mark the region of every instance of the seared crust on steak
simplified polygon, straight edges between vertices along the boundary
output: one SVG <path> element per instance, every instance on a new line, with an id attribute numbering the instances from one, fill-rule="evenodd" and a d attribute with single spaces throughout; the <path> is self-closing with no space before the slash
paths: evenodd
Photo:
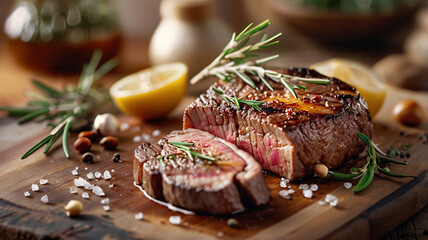
<path id="1" fill-rule="evenodd" d="M 157 144 L 143 144 L 135 151 L 134 166 L 134 181 L 139 185 L 151 196 L 157 199 L 163 199 L 176 206 L 198 212 L 207 212 L 217 214 L 224 214 L 237 212 L 245 210 L 245 204 L 256 206 L 266 204 L 270 198 L 269 192 L 263 179 L 261 166 L 251 155 L 239 149 L 234 145 L 203 131 L 192 129 L 178 131 L 173 131 Z M 215 161 L 206 160 L 195 156 L 191 157 L 184 151 L 168 142 L 186 142 L 193 143 L 192 150 L 216 158 Z"/>
<path id="2" fill-rule="evenodd" d="M 309 78 L 322 78 L 330 80 L 330 85 L 321 85 L 286 79 L 286 81 L 305 86 L 307 90 L 301 89 L 295 90 L 298 96 L 298 100 L 280 83 L 269 80 L 275 91 L 271 91 L 258 79 L 253 77 L 258 89 L 254 89 L 239 79 L 235 79 L 230 82 L 219 81 L 212 85 L 230 96 L 235 96 L 239 99 L 263 101 L 261 113 L 248 105 L 241 104 L 241 110 L 227 103 L 210 88 L 190 105 L 185 109 L 183 128 L 194 128 L 203 130 L 232 143 L 251 154 L 258 160 L 264 169 L 292 180 L 304 177 L 313 173 L 313 167 L 318 163 L 323 163 L 329 168 L 335 168 L 351 157 L 357 155 L 365 149 L 365 145 L 357 136 L 358 131 L 370 137 L 372 133 L 371 118 L 366 103 L 355 88 L 335 78 L 329 78 L 313 70 L 304 68 L 290 68 L 277 71 L 293 76 Z"/>

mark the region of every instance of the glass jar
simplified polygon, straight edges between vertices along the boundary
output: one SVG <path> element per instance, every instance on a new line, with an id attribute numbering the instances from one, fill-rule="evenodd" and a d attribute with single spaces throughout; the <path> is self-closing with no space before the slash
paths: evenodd
<path id="1" fill-rule="evenodd" d="M 12 10 L 5 22 L 4 30 L 8 47 L 13 56 L 22 64 L 33 69 L 45 72 L 58 73 L 74 73 L 80 71 L 84 64 L 88 62 L 94 50 L 99 49 L 103 51 L 103 61 L 117 55 L 121 40 L 117 19 L 113 6 L 109 0 L 16 0 L 13 5 Z"/>

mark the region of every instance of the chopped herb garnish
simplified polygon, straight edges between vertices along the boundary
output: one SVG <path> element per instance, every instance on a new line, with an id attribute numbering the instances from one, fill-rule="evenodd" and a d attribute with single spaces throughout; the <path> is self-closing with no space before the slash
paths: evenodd
<path id="1" fill-rule="evenodd" d="M 260 33 L 270 24 L 270 20 L 266 20 L 251 29 L 252 23 L 249 25 L 239 34 L 233 33 L 232 38 L 217 58 L 199 73 L 192 78 L 190 82 L 194 84 L 205 77 L 214 76 L 226 82 L 237 77 L 241 79 L 252 88 L 257 89 L 256 85 L 251 77 L 258 77 L 263 84 L 271 91 L 275 90 L 266 79 L 270 79 L 274 81 L 283 83 L 284 87 L 296 98 L 299 98 L 293 89 L 301 89 L 306 90 L 306 86 L 296 85 L 292 82 L 300 81 L 315 84 L 329 85 L 331 80 L 318 78 L 307 78 L 294 76 L 280 73 L 276 71 L 266 69 L 260 65 L 279 57 L 279 55 L 274 55 L 263 58 L 257 59 L 258 55 L 252 52 L 275 45 L 280 42 L 276 39 L 283 34 L 279 33 L 271 37 L 266 34 L 257 42 L 253 44 L 247 44 L 251 38 Z M 285 79 L 290 79 L 290 82 L 285 81 Z M 224 97 L 225 101 L 231 100 Z"/>
<path id="2" fill-rule="evenodd" d="M 194 146 L 194 144 L 193 143 L 185 142 L 167 142 L 170 144 L 182 150 L 188 154 L 190 159 L 193 161 L 195 159 L 192 157 L 199 157 L 199 158 L 211 161 L 216 161 L 217 159 L 213 157 L 206 155 L 200 153 L 190 149 L 190 148 L 186 146 Z"/>
<path id="3" fill-rule="evenodd" d="M 260 105 L 264 102 L 262 101 L 248 100 L 238 99 L 236 96 L 232 97 L 226 95 L 220 90 L 213 87 L 213 91 L 225 100 L 229 105 L 232 103 L 234 103 L 237 109 L 240 110 L 241 108 L 240 104 L 244 104 L 248 105 L 252 107 L 258 111 L 261 111 Z"/>

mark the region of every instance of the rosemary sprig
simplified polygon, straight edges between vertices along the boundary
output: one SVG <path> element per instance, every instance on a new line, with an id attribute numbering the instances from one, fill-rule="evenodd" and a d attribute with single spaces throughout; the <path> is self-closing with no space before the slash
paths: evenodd
<path id="1" fill-rule="evenodd" d="M 231 102 L 233 102 L 238 110 L 242 109 L 241 108 L 240 104 L 244 104 L 248 105 L 252 107 L 258 111 L 261 111 L 260 105 L 264 102 L 263 101 L 247 100 L 239 99 L 238 100 L 236 96 L 232 97 L 225 95 L 222 91 L 218 89 L 213 87 L 212 90 L 221 97 L 229 104 L 231 104 Z"/>
<path id="2" fill-rule="evenodd" d="M 359 182 L 357 184 L 354 189 L 355 193 L 359 192 L 365 189 L 370 185 L 373 179 L 376 168 L 380 174 L 381 173 L 388 176 L 400 178 L 404 178 L 408 177 L 417 178 L 417 176 L 404 175 L 391 173 L 388 167 L 383 168 L 378 165 L 380 161 L 381 162 L 395 163 L 396 164 L 407 165 L 407 162 L 400 161 L 390 158 L 373 143 L 371 139 L 362 133 L 358 133 L 359 138 L 368 146 L 367 153 L 367 161 L 362 168 L 352 168 L 351 171 L 357 173 L 348 174 L 340 173 L 336 173 L 332 171 L 328 172 L 331 178 L 338 180 L 350 180 L 360 178 Z"/>
<path id="3" fill-rule="evenodd" d="M 271 70 L 267 70 L 261 65 L 278 57 L 280 55 L 274 55 L 259 59 L 254 59 L 259 56 L 252 52 L 275 45 L 280 42 L 276 39 L 283 34 L 279 33 L 271 37 L 266 34 L 257 42 L 253 44 L 247 44 L 252 37 L 260 33 L 270 24 L 270 20 L 266 20 L 251 29 L 252 23 L 245 28 L 242 32 L 237 35 L 233 33 L 232 38 L 216 59 L 199 73 L 192 78 L 190 82 L 194 84 L 205 77 L 214 76 L 224 81 L 228 82 L 237 77 L 241 79 L 247 84 L 253 88 L 258 88 L 250 76 L 258 77 L 261 81 L 269 90 L 273 91 L 273 88 L 266 79 L 282 83 L 287 90 L 291 92 L 294 97 L 299 98 L 294 89 L 301 89 L 306 90 L 305 86 L 295 84 L 299 81 L 317 84 L 330 85 L 330 80 L 326 79 L 297 77 L 281 73 Z M 286 78 L 290 81 L 285 81 Z"/>
<path id="4" fill-rule="evenodd" d="M 0 106 L 0 111 L 6 111 L 13 116 L 23 116 L 17 121 L 20 124 L 33 120 L 53 120 L 45 124 L 52 129 L 49 135 L 43 139 L 25 153 L 20 159 L 24 159 L 42 147 L 46 145 L 44 152 L 45 155 L 50 149 L 52 145 L 62 137 L 62 146 L 66 159 L 70 157 L 67 143 L 70 129 L 72 125 L 88 118 L 93 115 L 95 111 L 109 101 L 109 96 L 107 91 L 97 88 L 93 88 L 95 82 L 118 64 L 118 60 L 114 58 L 108 61 L 97 69 L 102 56 L 101 50 L 95 50 L 89 64 L 84 66 L 80 79 L 76 87 L 69 87 L 59 90 L 33 79 L 32 83 L 40 92 L 34 92 L 30 91 L 26 94 L 31 98 L 26 107 L 22 107 Z"/>
<path id="5" fill-rule="evenodd" d="M 194 159 L 194 157 L 199 157 L 199 158 L 211 161 L 216 161 L 217 159 L 213 157 L 206 155 L 203 154 L 190 149 L 189 146 L 194 146 L 194 144 L 193 143 L 185 142 L 167 142 L 170 144 L 182 150 L 188 154 L 190 159 L 193 161 Z"/>

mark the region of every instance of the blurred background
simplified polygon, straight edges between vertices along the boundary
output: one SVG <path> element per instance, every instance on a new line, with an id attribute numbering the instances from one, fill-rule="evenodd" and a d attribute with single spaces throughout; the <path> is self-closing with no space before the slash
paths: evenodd
<path id="1" fill-rule="evenodd" d="M 121 63 L 114 73 L 113 81 L 120 77 L 152 65 L 172 61 L 183 61 L 190 66 L 190 77 L 207 65 L 221 50 L 228 41 L 232 31 L 238 32 L 251 22 L 257 23 L 270 18 L 273 24 L 267 30 L 271 35 L 282 31 L 279 45 L 267 50 L 266 54 L 280 53 L 280 57 L 269 64 L 276 66 L 306 66 L 331 58 L 346 58 L 359 61 L 373 68 L 391 84 L 418 90 L 428 90 L 428 13 L 426 1 L 414 0 L 215 0 L 192 0 L 193 4 L 182 4 L 187 1 L 128 0 L 1 0 L 0 5 L 0 27 L 2 32 L 0 42 L 0 89 L 8 89 L 11 80 L 25 88 L 30 78 L 50 79 L 59 84 L 77 79 L 83 63 L 87 62 L 94 49 L 99 48 L 103 50 L 105 59 L 118 55 Z M 1 97 L 0 104 L 18 104 L 12 99 L 21 99 L 22 91 L 13 88 L 6 93 L 11 97 Z"/>

